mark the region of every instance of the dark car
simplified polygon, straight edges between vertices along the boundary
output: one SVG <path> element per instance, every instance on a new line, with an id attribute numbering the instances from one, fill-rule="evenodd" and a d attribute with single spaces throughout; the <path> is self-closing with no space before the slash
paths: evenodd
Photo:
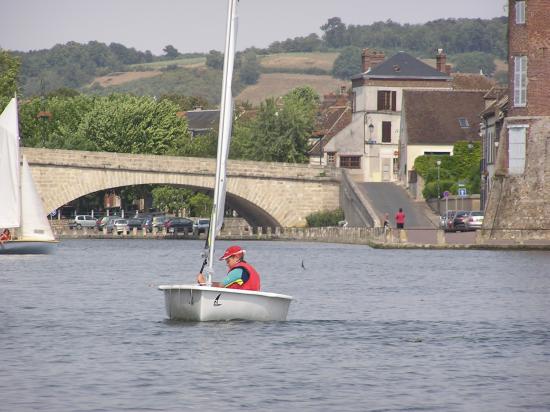
<path id="1" fill-rule="evenodd" d="M 452 222 L 452 226 L 451 230 L 455 232 L 458 231 L 465 231 L 469 229 L 466 226 L 467 219 L 469 218 L 471 212 L 469 211 L 459 211 L 455 216 Z"/>
<path id="2" fill-rule="evenodd" d="M 128 226 L 129 230 L 133 230 L 135 228 L 139 230 L 141 230 L 143 227 L 144 219 L 140 218 L 131 218 L 129 219 L 128 220 Z"/>
<path id="3" fill-rule="evenodd" d="M 183 233 L 187 234 L 193 231 L 193 221 L 189 219 L 185 218 L 172 218 L 164 223 L 166 229 L 168 233 L 172 233 L 174 234 L 179 233 Z"/>

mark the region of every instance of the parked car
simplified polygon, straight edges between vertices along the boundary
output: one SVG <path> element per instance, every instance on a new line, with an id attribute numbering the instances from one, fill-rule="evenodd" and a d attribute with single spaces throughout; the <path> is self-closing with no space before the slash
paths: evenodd
<path id="1" fill-rule="evenodd" d="M 74 219 L 69 225 L 72 228 L 80 229 L 83 227 L 89 227 L 93 228 L 96 226 L 97 220 L 93 217 L 90 215 L 76 215 Z"/>
<path id="2" fill-rule="evenodd" d="M 456 214 L 456 210 L 448 210 L 446 213 L 441 216 L 440 217 L 440 224 L 441 228 L 445 231 L 450 231 L 452 227 L 452 222 Z"/>
<path id="3" fill-rule="evenodd" d="M 164 215 L 160 215 L 158 216 L 154 216 L 152 219 L 152 229 L 156 229 L 157 231 L 161 231 L 164 226 L 165 228 L 165 223 L 171 218 L 169 217 Z"/>
<path id="4" fill-rule="evenodd" d="M 129 219 L 128 220 L 128 228 L 130 231 L 134 229 L 135 228 L 139 230 L 141 230 L 143 227 L 144 219 L 140 218 L 131 218 Z"/>
<path id="5" fill-rule="evenodd" d="M 143 217 L 143 221 L 142 226 L 144 228 L 149 232 L 152 232 L 153 228 L 153 216 L 148 215 L 148 216 Z"/>
<path id="6" fill-rule="evenodd" d="M 117 218 L 119 219 L 114 219 L 109 221 L 106 226 L 107 230 L 107 232 L 112 233 L 116 232 L 117 234 L 128 233 L 129 231 L 128 225 L 128 221 L 127 219 Z"/>
<path id="7" fill-rule="evenodd" d="M 207 233 L 209 228 L 210 222 L 210 220 L 208 219 L 199 218 L 194 222 L 193 227 L 193 232 L 194 234 Z"/>
<path id="8" fill-rule="evenodd" d="M 193 231 L 193 221 L 189 219 L 185 218 L 171 218 L 165 222 L 165 226 L 168 233 L 174 233 L 172 234 L 180 233 L 184 233 L 186 234 Z"/>
<path id="9" fill-rule="evenodd" d="M 463 231 L 467 230 L 466 225 L 466 221 L 468 218 L 471 212 L 469 211 L 461 211 L 457 212 L 452 222 L 452 226 L 451 230 L 455 232 L 458 231 Z"/>
<path id="10" fill-rule="evenodd" d="M 121 217 L 119 216 L 105 216 L 103 217 L 97 221 L 96 226 L 98 230 L 102 231 L 105 226 L 112 220 L 118 219 Z"/>
<path id="11" fill-rule="evenodd" d="M 483 223 L 484 217 L 484 212 L 482 211 L 472 211 L 469 216 L 466 220 L 466 230 L 474 231 L 481 228 Z"/>

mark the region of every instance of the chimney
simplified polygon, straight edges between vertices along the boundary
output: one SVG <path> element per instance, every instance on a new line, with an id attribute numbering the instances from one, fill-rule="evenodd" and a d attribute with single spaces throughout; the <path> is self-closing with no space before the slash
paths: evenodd
<path id="1" fill-rule="evenodd" d="M 444 73 L 448 72 L 447 71 L 446 62 L 446 54 L 442 51 L 444 50 L 440 48 L 439 50 L 438 48 L 438 53 L 436 56 L 436 67 L 437 71 Z"/>
<path id="2" fill-rule="evenodd" d="M 383 62 L 385 58 L 385 54 L 382 52 L 374 50 L 369 50 L 368 48 L 364 48 L 362 54 L 362 72 L 364 73 L 376 67 L 379 63 Z"/>

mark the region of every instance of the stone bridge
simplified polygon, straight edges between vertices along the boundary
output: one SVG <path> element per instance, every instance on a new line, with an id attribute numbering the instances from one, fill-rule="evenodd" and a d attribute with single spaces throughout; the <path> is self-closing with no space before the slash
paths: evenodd
<path id="1" fill-rule="evenodd" d="M 102 190 L 126 186 L 157 184 L 178 186 L 211 193 L 214 188 L 216 159 L 115 153 L 31 148 L 23 148 L 23 153 L 27 158 L 38 190 L 43 200 L 46 211 L 54 210 L 79 197 Z M 307 165 L 229 160 L 226 204 L 235 210 L 253 226 L 267 226 L 300 227 L 306 224 L 306 216 L 313 212 L 323 210 L 333 210 L 340 207 L 340 173 L 338 169 Z"/>

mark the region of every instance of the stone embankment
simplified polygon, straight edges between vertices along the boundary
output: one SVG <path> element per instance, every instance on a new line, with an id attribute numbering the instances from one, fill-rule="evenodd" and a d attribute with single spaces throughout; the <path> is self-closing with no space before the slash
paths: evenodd
<path id="1" fill-rule="evenodd" d="M 236 230 L 223 230 L 218 238 L 226 240 L 260 240 L 303 241 L 368 245 L 375 248 L 402 249 L 539 249 L 550 250 L 550 242 L 536 241 L 525 241 L 520 237 L 516 240 L 488 240 L 479 232 L 446 233 L 442 230 L 432 229 L 407 229 L 399 230 L 395 229 L 347 227 L 301 228 L 263 228 L 241 227 Z M 76 239 L 80 238 L 97 239 L 206 239 L 206 234 L 196 234 L 190 233 L 172 234 L 165 231 L 155 231 L 151 232 L 135 229 L 129 233 L 108 233 L 92 229 L 71 230 L 65 228 L 55 232 L 58 239 Z"/>

